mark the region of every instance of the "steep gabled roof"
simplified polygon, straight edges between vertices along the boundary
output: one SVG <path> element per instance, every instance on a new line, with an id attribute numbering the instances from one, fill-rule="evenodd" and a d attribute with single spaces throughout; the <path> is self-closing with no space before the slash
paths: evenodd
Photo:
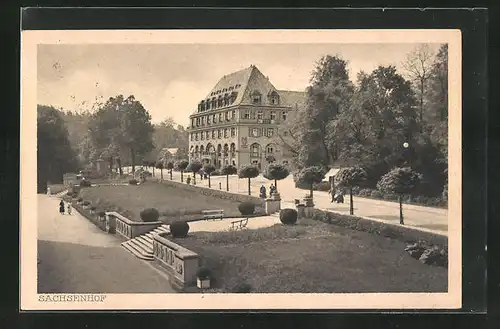
<path id="1" fill-rule="evenodd" d="M 226 93 L 229 95 L 233 92 L 237 92 L 238 94 L 236 99 L 233 105 L 241 103 L 243 96 L 245 90 L 247 86 L 253 70 L 256 67 L 251 66 L 244 69 L 228 74 L 221 78 L 208 94 L 204 100 L 212 99 L 213 97 L 217 98 L 221 95 L 223 97 Z"/>
<path id="2" fill-rule="evenodd" d="M 287 106 L 289 106 L 295 109 L 296 108 L 301 108 L 305 106 L 306 102 L 306 94 L 305 92 L 295 91 L 283 90 L 279 90 L 278 92 L 281 98 L 281 104 Z"/>

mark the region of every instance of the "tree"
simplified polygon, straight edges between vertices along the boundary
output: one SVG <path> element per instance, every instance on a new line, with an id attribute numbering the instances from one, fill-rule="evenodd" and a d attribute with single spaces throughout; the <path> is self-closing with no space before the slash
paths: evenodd
<path id="1" fill-rule="evenodd" d="M 288 168 L 283 165 L 277 164 L 271 164 L 266 167 L 266 168 L 264 172 L 264 176 L 265 178 L 270 180 L 274 180 L 276 191 L 278 191 L 277 186 L 277 182 L 278 180 L 282 180 L 289 176 L 290 172 L 289 172 Z"/>
<path id="2" fill-rule="evenodd" d="M 196 185 L 196 174 L 200 171 L 203 166 L 202 163 L 196 160 L 195 160 L 191 162 L 186 169 L 187 170 L 193 173 L 193 185 Z"/>
<path id="3" fill-rule="evenodd" d="M 216 169 L 214 165 L 210 164 L 206 164 L 203 166 L 203 170 L 207 175 L 208 173 L 208 177 L 209 189 L 211 186 L 211 175 L 215 170 Z"/>
<path id="4" fill-rule="evenodd" d="M 239 176 L 239 178 L 247 178 L 248 180 L 248 195 L 251 195 L 251 178 L 254 178 L 258 176 L 259 174 L 259 170 L 257 167 L 253 166 L 249 165 L 251 166 L 246 166 L 240 169 L 238 174 Z"/>
<path id="5" fill-rule="evenodd" d="M 160 177 L 162 181 L 163 179 L 163 172 L 164 166 L 162 161 L 158 161 L 156 164 L 156 168 L 160 170 Z"/>
<path id="6" fill-rule="evenodd" d="M 405 159 L 402 150 L 402 146 L 406 141 L 410 146 L 407 153 L 410 161 L 414 158 L 420 132 L 415 109 L 415 99 L 411 84 L 400 75 L 393 66 L 384 67 L 380 66 L 369 75 L 362 72 L 358 75 L 358 87 L 350 105 L 338 117 L 331 128 L 339 145 L 339 159 L 344 166 L 361 166 L 367 171 L 369 182 L 374 186 L 381 176 L 394 166 L 402 165 Z"/>
<path id="7" fill-rule="evenodd" d="M 135 100 L 134 96 L 130 96 L 122 102 L 122 106 L 119 106 L 120 116 L 121 140 L 123 145 L 130 153 L 132 170 L 135 171 L 135 162 L 136 156 L 143 156 L 149 153 L 154 147 L 152 136 L 154 130 L 151 121 L 151 116 L 139 101 Z"/>
<path id="8" fill-rule="evenodd" d="M 399 202 L 400 208 L 400 224 L 404 226 L 404 222 L 402 206 L 402 196 L 410 194 L 411 195 L 413 191 L 415 191 L 421 179 L 421 175 L 413 170 L 409 167 L 396 167 L 383 176 L 378 183 L 377 187 L 380 191 L 392 193 L 397 194 Z"/>
<path id="9" fill-rule="evenodd" d="M 336 158 L 336 142 L 330 138 L 331 133 L 328 125 L 333 120 L 347 107 L 354 92 L 354 86 L 349 78 L 347 66 L 348 62 L 337 56 L 330 56 L 329 55 L 321 58 L 318 62 L 311 78 L 311 85 L 306 89 L 307 101 L 304 113 L 300 117 L 302 128 L 302 133 L 300 137 L 299 157 L 299 163 L 305 167 L 317 165 L 329 166 Z"/>
<path id="10" fill-rule="evenodd" d="M 47 185 L 47 181 L 56 182 L 62 182 L 63 174 L 67 172 L 75 172 L 78 168 L 78 163 L 76 153 L 71 147 L 66 127 L 61 115 L 60 111 L 51 106 L 37 105 L 37 192 L 41 193 L 46 191 Z"/>
<path id="11" fill-rule="evenodd" d="M 421 44 L 408 54 L 406 60 L 402 65 L 407 72 L 411 81 L 413 81 L 416 85 L 418 90 L 419 106 L 419 115 L 420 123 L 423 123 L 424 103 L 428 81 L 431 78 L 434 55 L 428 44 Z"/>
<path id="12" fill-rule="evenodd" d="M 221 170 L 221 174 L 226 175 L 226 190 L 229 191 L 229 182 L 228 184 L 229 175 L 233 175 L 237 173 L 237 169 L 235 166 L 231 165 L 225 165 Z"/>
<path id="13" fill-rule="evenodd" d="M 346 167 L 348 168 L 343 168 L 339 170 L 335 176 L 335 184 L 340 187 L 349 189 L 350 199 L 350 214 L 353 215 L 354 213 L 353 200 L 353 196 L 352 191 L 353 187 L 360 186 L 364 180 L 366 180 L 367 176 L 366 171 L 359 167 Z"/>
<path id="14" fill-rule="evenodd" d="M 187 160 L 183 159 L 184 160 L 179 160 L 175 162 L 175 168 L 177 168 L 181 173 L 181 182 L 183 182 L 183 174 L 189 164 L 189 162 Z"/>
<path id="15" fill-rule="evenodd" d="M 313 185 L 316 183 L 321 183 L 324 178 L 327 172 L 324 167 L 318 166 L 312 166 L 310 167 L 306 167 L 298 171 L 294 177 L 295 182 L 300 181 L 304 182 L 310 186 L 310 197 L 313 198 Z"/>
<path id="16" fill-rule="evenodd" d="M 166 165 L 166 167 L 169 171 L 170 176 L 170 180 L 172 180 L 172 171 L 174 167 L 174 163 L 170 161 L 168 161 Z M 181 181 L 182 183 L 182 179 L 181 177 Z"/>

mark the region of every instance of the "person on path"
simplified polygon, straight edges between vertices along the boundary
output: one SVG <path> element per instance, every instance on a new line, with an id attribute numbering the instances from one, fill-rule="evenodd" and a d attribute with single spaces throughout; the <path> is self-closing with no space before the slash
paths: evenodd
<path id="1" fill-rule="evenodd" d="M 67 210 L 67 212 L 70 216 L 72 213 L 72 207 L 71 203 L 68 203 Z"/>
<path id="2" fill-rule="evenodd" d="M 186 180 L 186 183 L 189 185 L 191 181 L 191 177 L 189 175 Z"/>
<path id="3" fill-rule="evenodd" d="M 266 189 L 264 185 L 263 184 L 260 188 L 260 197 L 265 199 L 266 197 Z"/>
<path id="4" fill-rule="evenodd" d="M 331 187 L 330 188 L 329 193 L 331 196 L 331 203 L 333 203 L 336 199 L 336 191 L 335 187 L 333 183 L 331 183 Z"/>
<path id="5" fill-rule="evenodd" d="M 63 200 L 61 200 L 59 204 L 59 211 L 61 215 L 64 215 L 65 211 L 65 204 Z"/>
<path id="6" fill-rule="evenodd" d="M 47 188 L 47 195 L 49 195 L 50 197 L 51 193 L 51 189 L 49 185 Z"/>
<path id="7" fill-rule="evenodd" d="M 271 196 L 275 193 L 276 189 L 274 185 L 272 183 L 269 188 L 270 196 Z"/>

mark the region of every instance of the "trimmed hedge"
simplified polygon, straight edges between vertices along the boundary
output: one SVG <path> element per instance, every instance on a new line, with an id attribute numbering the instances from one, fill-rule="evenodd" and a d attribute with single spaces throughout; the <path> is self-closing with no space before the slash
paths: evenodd
<path id="1" fill-rule="evenodd" d="M 280 220 L 283 224 L 288 225 L 293 225 L 297 222 L 298 214 L 296 210 L 294 209 L 282 209 L 280 212 Z"/>
<path id="2" fill-rule="evenodd" d="M 87 180 L 82 180 L 79 185 L 81 186 L 79 187 L 91 187 L 91 182 Z"/>
<path id="3" fill-rule="evenodd" d="M 86 206 L 90 205 L 91 204 L 90 201 L 86 201 L 88 200 L 84 201 L 83 200 L 83 205 Z"/>
<path id="4" fill-rule="evenodd" d="M 129 179 L 129 185 L 137 185 L 138 183 L 139 182 L 135 179 L 131 179 L 130 181 Z"/>
<path id="5" fill-rule="evenodd" d="M 158 220 L 160 214 L 159 213 L 157 209 L 153 208 L 149 208 L 142 210 L 140 213 L 140 218 L 141 218 L 143 222 L 154 222 Z"/>
<path id="6" fill-rule="evenodd" d="M 105 212 L 104 211 L 100 211 L 99 213 L 98 211 L 98 216 L 101 217 L 105 217 Z"/>
<path id="7" fill-rule="evenodd" d="M 172 237 L 177 238 L 182 238 L 186 237 L 189 231 L 189 225 L 187 222 L 183 221 L 176 221 L 171 224 L 170 225 L 170 230 Z"/>
<path id="8" fill-rule="evenodd" d="M 238 205 L 238 208 L 241 214 L 244 216 L 253 214 L 255 210 L 255 204 L 254 204 L 250 202 L 243 202 Z"/>

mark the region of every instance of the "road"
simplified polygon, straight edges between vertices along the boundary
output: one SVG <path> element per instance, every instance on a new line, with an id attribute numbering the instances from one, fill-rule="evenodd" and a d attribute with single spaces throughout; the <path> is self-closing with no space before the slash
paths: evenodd
<path id="1" fill-rule="evenodd" d="M 58 211 L 59 198 L 39 194 L 38 199 L 40 212 L 38 216 L 38 293 L 171 293 L 175 292 L 171 287 L 166 275 L 155 269 L 150 265 L 138 259 L 128 252 L 120 245 L 121 241 L 116 237 L 105 233 L 75 211 L 70 215 L 60 215 Z"/>
<path id="2" fill-rule="evenodd" d="M 448 213 L 447 209 L 403 204 L 403 210 L 405 225 L 426 229 L 446 234 L 448 230 Z M 399 224 L 399 204 L 395 202 L 353 196 L 354 214 L 360 216 Z M 306 190 L 296 188 L 291 175 L 283 180 L 278 182 L 278 189 L 281 195 L 284 207 L 288 207 L 293 206 L 294 199 L 301 199 L 310 192 Z M 331 210 L 349 215 L 349 196 L 345 195 L 345 204 L 330 203 L 330 195 L 326 192 L 318 191 L 314 191 L 314 202 L 317 208 L 327 210 Z M 248 194 L 248 183 L 247 179 L 240 179 L 236 176 L 229 176 L 229 191 L 244 194 Z M 259 189 L 261 185 L 265 185 L 268 192 L 269 186 L 272 182 L 266 179 L 261 175 L 251 180 L 251 193 L 254 197 L 259 195 Z M 226 190 L 226 176 L 215 176 L 211 178 L 211 188 Z M 199 186 L 208 187 L 208 179 L 201 180 L 198 174 L 195 182 Z M 180 172 L 173 172 L 173 180 L 180 181 Z M 167 170 L 164 170 L 164 180 L 170 179 Z M 159 170 L 155 170 L 155 175 L 158 179 L 160 176 Z M 185 172 L 184 179 L 189 176 L 193 175 Z"/>

